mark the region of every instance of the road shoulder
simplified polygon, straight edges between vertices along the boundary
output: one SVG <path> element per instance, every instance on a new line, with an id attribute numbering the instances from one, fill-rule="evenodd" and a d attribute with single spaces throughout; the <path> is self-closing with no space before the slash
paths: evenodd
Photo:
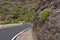
<path id="1" fill-rule="evenodd" d="M 16 40 L 34 40 L 32 34 L 32 28 L 28 30 L 17 37 Z"/>

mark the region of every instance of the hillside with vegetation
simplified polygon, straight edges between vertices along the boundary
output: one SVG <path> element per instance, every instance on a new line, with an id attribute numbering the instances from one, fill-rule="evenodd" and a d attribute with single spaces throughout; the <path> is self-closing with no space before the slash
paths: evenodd
<path id="1" fill-rule="evenodd" d="M 33 21 L 33 16 L 34 12 L 37 7 L 37 4 L 40 2 L 37 0 L 0 0 L 0 24 L 15 23 L 18 23 L 22 21 L 31 22 Z"/>

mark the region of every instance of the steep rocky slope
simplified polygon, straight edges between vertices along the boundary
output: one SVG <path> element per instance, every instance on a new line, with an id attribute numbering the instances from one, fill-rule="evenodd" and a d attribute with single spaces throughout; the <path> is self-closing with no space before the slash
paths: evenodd
<path id="1" fill-rule="evenodd" d="M 59 0 L 55 1 L 55 3 L 52 6 L 50 6 L 52 8 L 52 10 L 49 16 L 47 18 L 43 23 L 41 22 L 41 20 L 38 19 L 38 16 L 36 17 L 37 20 L 34 21 L 35 23 L 33 24 L 34 26 L 33 26 L 33 36 L 34 36 L 35 40 L 60 40 L 60 1 L 59 2 L 57 2 Z M 41 25 L 41 24 L 43 24 Z M 57 2 L 57 3 L 56 3 Z M 43 6 L 42 6 L 43 7 Z M 46 7 L 47 8 L 47 7 Z M 39 23 L 40 22 L 40 23 Z"/>
<path id="2" fill-rule="evenodd" d="M 39 36 L 40 40 L 60 40 L 60 9 L 58 10 L 54 10 L 53 13 L 51 13 L 47 20 L 46 20 L 44 24 L 40 30 L 39 32 Z"/>
<path id="3" fill-rule="evenodd" d="M 56 7 L 58 8 L 54 9 L 45 22 L 39 32 L 39 40 L 60 40 L 60 5 L 59 7 L 60 3 L 59 1 L 56 5 L 58 6 Z"/>

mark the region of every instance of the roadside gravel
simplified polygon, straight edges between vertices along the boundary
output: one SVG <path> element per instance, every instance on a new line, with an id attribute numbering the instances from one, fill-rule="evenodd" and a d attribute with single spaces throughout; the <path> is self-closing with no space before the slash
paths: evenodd
<path id="1" fill-rule="evenodd" d="M 17 37 L 16 40 L 34 40 L 32 34 L 32 29 L 30 29 L 28 30 Z"/>
<path id="2" fill-rule="evenodd" d="M 10 24 L 0 25 L 0 29 L 5 28 L 13 27 L 18 25 L 22 25 L 24 23 L 22 22 L 20 23 L 14 24 Z"/>

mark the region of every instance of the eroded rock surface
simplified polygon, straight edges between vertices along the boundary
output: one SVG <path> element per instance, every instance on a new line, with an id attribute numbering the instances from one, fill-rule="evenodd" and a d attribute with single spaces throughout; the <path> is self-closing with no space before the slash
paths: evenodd
<path id="1" fill-rule="evenodd" d="M 53 11 L 49 16 L 42 27 L 39 32 L 39 40 L 60 40 L 60 10 L 58 9 L 57 9 Z"/>

